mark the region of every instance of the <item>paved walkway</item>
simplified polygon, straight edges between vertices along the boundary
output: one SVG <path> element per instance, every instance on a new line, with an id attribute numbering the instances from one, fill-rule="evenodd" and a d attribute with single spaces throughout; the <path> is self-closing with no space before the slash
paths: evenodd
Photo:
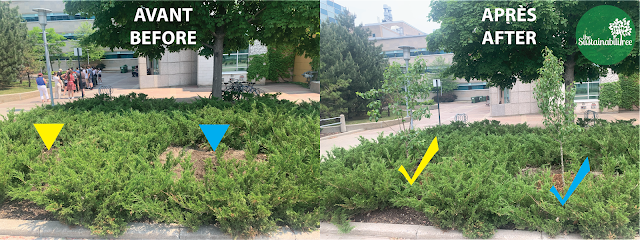
<path id="1" fill-rule="evenodd" d="M 322 222 L 320 229 L 322 239 L 340 239 L 348 240 L 355 239 L 378 240 L 387 240 L 442 239 L 469 239 L 464 237 L 460 231 L 456 230 L 451 230 L 445 231 L 431 226 L 396 224 L 372 223 L 353 222 L 349 223 L 354 227 L 349 234 L 340 233 L 334 224 Z M 533 240 L 546 240 L 557 239 L 572 240 L 583 239 L 580 235 L 575 233 L 566 235 L 561 234 L 552 238 L 545 233 L 534 231 L 512 230 L 506 230 L 498 229 L 490 239 L 504 239 Z"/>
<path id="2" fill-rule="evenodd" d="M 448 124 L 455 119 L 455 114 L 465 113 L 468 117 L 468 122 L 473 122 L 485 119 L 499 121 L 503 124 L 511 124 L 526 123 L 530 126 L 543 126 L 542 122 L 543 118 L 541 114 L 535 114 L 495 117 L 490 117 L 490 107 L 483 103 L 454 102 L 450 103 L 440 103 L 440 116 L 442 124 Z M 355 132 L 352 133 L 340 134 L 334 137 L 330 136 L 321 139 L 321 154 L 326 157 L 326 152 L 335 147 L 349 148 L 359 144 L 358 138 L 361 136 L 367 139 L 376 139 L 381 132 L 385 136 L 402 130 L 402 124 L 389 127 Z M 616 120 L 628 120 L 634 118 L 639 120 L 634 123 L 634 125 L 640 124 L 640 116 L 638 111 L 622 111 L 618 113 L 600 113 L 598 117 L 609 121 Z M 431 118 L 414 121 L 414 127 L 419 128 L 432 127 L 438 125 L 438 110 L 431 110 L 432 115 Z M 409 122 L 405 122 L 405 126 L 409 129 Z M 577 116 L 582 118 L 582 115 Z"/>
<path id="3" fill-rule="evenodd" d="M 116 96 L 133 92 L 146 94 L 153 98 L 166 98 L 173 97 L 179 101 L 186 101 L 196 98 L 197 96 L 208 97 L 211 91 L 211 86 L 200 87 L 198 86 L 186 86 L 143 89 L 139 88 L 138 78 L 131 77 L 131 73 L 112 73 L 108 72 L 103 74 L 103 85 L 110 85 L 113 90 L 113 96 Z M 316 101 L 320 101 L 320 95 L 298 85 L 286 83 L 272 83 L 264 86 L 256 86 L 268 93 L 272 93 L 282 92 L 278 99 L 284 99 L 294 101 L 308 101 L 309 99 Z M 7 112 L 14 108 L 19 112 L 21 110 L 28 110 L 43 105 L 39 97 L 29 99 L 4 103 L 0 103 L 0 116 L 6 116 Z M 81 96 L 81 92 L 76 92 L 73 99 L 68 99 L 64 97 L 61 99 L 54 99 L 55 104 L 68 102 L 77 100 Z M 91 97 L 98 93 L 98 86 L 91 90 L 85 90 L 85 97 Z M 46 104 L 50 105 L 50 101 Z"/>

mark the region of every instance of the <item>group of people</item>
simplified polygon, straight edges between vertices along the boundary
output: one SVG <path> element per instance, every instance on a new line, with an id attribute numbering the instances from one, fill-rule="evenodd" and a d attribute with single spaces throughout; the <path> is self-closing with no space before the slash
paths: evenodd
<path id="1" fill-rule="evenodd" d="M 92 90 L 96 86 L 102 83 L 102 69 L 89 67 L 83 68 L 78 68 L 74 71 L 72 67 L 64 71 L 60 68 L 58 72 L 53 73 L 52 80 L 55 84 L 54 89 L 54 95 L 61 99 L 64 94 L 70 99 L 74 98 L 74 92 L 81 91 L 83 98 L 85 89 Z M 43 73 L 39 73 L 36 79 L 42 102 L 45 103 L 45 95 L 48 101 L 49 97 L 46 86 L 47 82 L 43 77 Z"/>

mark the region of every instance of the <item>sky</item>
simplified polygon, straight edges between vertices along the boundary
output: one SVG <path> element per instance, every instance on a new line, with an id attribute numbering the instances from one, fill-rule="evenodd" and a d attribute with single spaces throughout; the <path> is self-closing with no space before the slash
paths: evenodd
<path id="1" fill-rule="evenodd" d="M 391 11 L 394 21 L 404 21 L 414 27 L 428 34 L 439 28 L 440 24 L 428 21 L 427 16 L 430 11 L 430 0 L 388 0 L 384 1 L 376 0 L 333 0 L 338 4 L 347 8 L 352 13 L 354 13 L 357 17 L 355 21 L 356 25 L 363 24 L 374 23 L 378 22 L 378 16 L 381 22 L 384 16 L 383 4 L 386 4 L 391 7 Z"/>

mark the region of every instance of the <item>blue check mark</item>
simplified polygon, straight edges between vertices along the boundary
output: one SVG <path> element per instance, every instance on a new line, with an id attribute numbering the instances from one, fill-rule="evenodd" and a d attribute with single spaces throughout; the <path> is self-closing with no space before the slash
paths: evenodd
<path id="1" fill-rule="evenodd" d="M 585 161 L 583 163 L 575 177 L 569 189 L 564 198 L 562 198 L 555 187 L 555 186 L 552 187 L 550 191 L 553 193 L 563 206 L 584 178 L 588 173 L 590 170 L 589 162 L 587 157 Z"/>

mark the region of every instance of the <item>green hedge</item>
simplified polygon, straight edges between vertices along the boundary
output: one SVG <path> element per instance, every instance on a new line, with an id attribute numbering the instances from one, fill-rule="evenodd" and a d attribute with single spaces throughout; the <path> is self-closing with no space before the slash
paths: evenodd
<path id="1" fill-rule="evenodd" d="M 171 99 L 148 99 L 144 94 L 115 97 L 100 96 L 54 107 L 38 108 L 19 114 L 9 113 L 6 119 L 0 122 L 0 198 L 27 199 L 55 213 L 58 219 L 68 224 L 87 226 L 97 235 L 122 234 L 128 222 L 149 219 L 160 222 L 177 223 L 196 229 L 203 224 L 217 224 L 225 231 L 232 234 L 253 235 L 270 231 L 278 224 L 305 230 L 319 228 L 318 201 L 321 187 L 317 181 L 319 162 L 319 118 L 315 103 L 296 104 L 291 102 L 278 100 L 273 96 L 239 101 L 234 104 L 208 99 L 200 99 L 192 103 L 178 103 Z M 231 124 L 215 155 L 222 156 L 228 148 L 246 151 L 246 159 L 251 159 L 259 153 L 267 154 L 267 161 L 248 161 L 244 159 L 224 159 L 208 165 L 202 181 L 195 179 L 189 156 L 171 156 L 164 165 L 159 163 L 158 156 L 170 146 L 209 146 L 198 124 Z M 33 125 L 35 123 L 66 123 L 51 150 L 47 152 Z M 173 167 L 179 163 L 184 170 L 179 180 L 174 181 Z"/>
<path id="2" fill-rule="evenodd" d="M 558 166 L 560 162 L 559 144 L 544 129 L 528 127 L 524 124 L 512 125 L 501 125 L 496 121 L 485 121 L 466 124 L 459 122 L 413 132 L 416 136 L 407 144 L 405 135 L 392 135 L 372 141 L 361 138 L 361 144 L 348 150 L 335 148 L 321 165 L 322 179 L 325 185 L 322 209 L 327 212 L 324 219 L 343 220 L 349 215 L 389 207 L 411 207 L 425 213 L 432 223 L 443 229 L 460 229 L 467 238 L 490 238 L 497 228 L 513 224 L 519 229 L 543 231 L 551 235 L 567 232 L 579 231 L 582 236 L 592 238 L 633 238 L 639 230 L 638 185 L 639 174 L 638 169 L 638 126 L 633 126 L 629 122 L 613 123 L 600 122 L 582 132 L 572 135 L 564 146 L 566 172 L 576 173 L 585 159 L 589 157 L 591 170 L 603 173 L 597 176 L 590 172 L 563 207 L 549 190 L 553 185 L 549 166 Z M 438 138 L 439 150 L 412 186 L 397 169 L 403 164 L 410 175 L 414 173 L 420 160 L 434 137 Z M 541 169 L 536 174 L 525 174 L 520 171 L 528 167 Z M 567 187 L 561 194 L 565 193 L 574 178 L 566 174 Z"/>

